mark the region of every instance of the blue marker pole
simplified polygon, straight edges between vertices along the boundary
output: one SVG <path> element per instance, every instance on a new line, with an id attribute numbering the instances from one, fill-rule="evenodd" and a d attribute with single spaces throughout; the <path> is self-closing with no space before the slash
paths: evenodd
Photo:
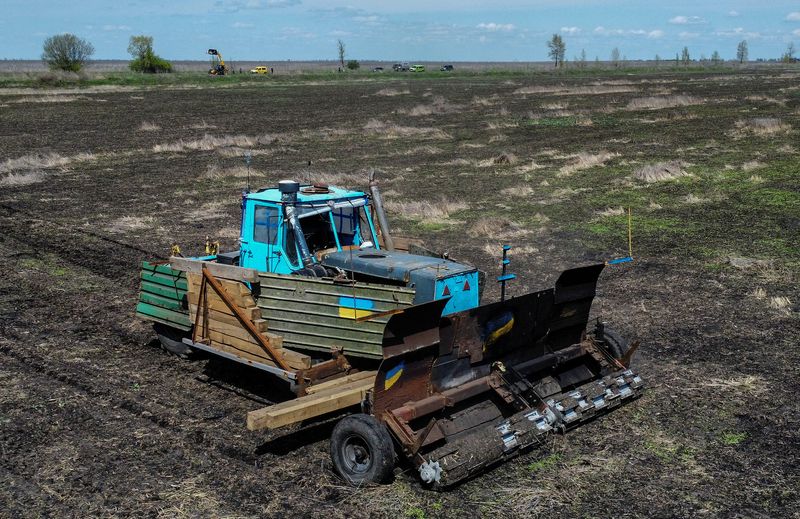
<path id="1" fill-rule="evenodd" d="M 511 263 L 507 256 L 508 251 L 511 249 L 511 246 L 506 244 L 507 245 L 503 245 L 502 269 L 501 276 L 497 276 L 497 281 L 501 283 L 501 301 L 504 301 L 505 295 L 506 282 L 515 279 L 516 275 L 512 273 L 507 273 L 507 266 Z"/>

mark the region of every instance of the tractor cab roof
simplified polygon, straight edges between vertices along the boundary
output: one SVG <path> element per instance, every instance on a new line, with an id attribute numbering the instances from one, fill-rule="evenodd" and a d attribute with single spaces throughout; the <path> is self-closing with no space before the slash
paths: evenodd
<path id="1" fill-rule="evenodd" d="M 317 204 L 329 201 L 363 198 L 367 195 L 361 191 L 356 191 L 330 186 L 305 184 L 301 186 L 299 192 L 297 192 L 297 202 L 301 204 Z M 246 195 L 246 199 L 281 204 L 281 193 L 277 187 L 258 190 Z"/>

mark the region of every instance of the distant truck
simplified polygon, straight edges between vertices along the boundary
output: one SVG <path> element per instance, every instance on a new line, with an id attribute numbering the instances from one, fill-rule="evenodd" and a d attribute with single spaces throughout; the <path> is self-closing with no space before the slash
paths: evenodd
<path id="1" fill-rule="evenodd" d="M 402 72 L 409 71 L 410 67 L 410 66 L 408 62 L 405 62 L 401 63 L 396 63 L 392 66 L 392 70 L 396 72 Z"/>
<path id="2" fill-rule="evenodd" d="M 447 72 L 453 71 L 454 69 L 453 65 L 449 64 L 445 64 L 441 66 L 440 71 Z"/>
<path id="3" fill-rule="evenodd" d="M 269 74 L 270 70 L 268 67 L 264 66 L 257 66 L 249 71 L 251 75 L 252 74 L 264 75 Z"/>

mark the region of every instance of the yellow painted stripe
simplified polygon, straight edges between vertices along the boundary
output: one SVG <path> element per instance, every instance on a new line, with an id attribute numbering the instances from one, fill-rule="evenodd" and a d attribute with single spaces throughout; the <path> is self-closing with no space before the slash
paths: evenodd
<path id="1" fill-rule="evenodd" d="M 343 318 L 352 319 L 356 319 L 368 316 L 374 313 L 370 310 L 352 309 L 354 308 L 339 307 L 339 316 Z"/>
<path id="2" fill-rule="evenodd" d="M 385 385 L 384 383 L 385 390 L 387 390 L 391 388 L 397 381 L 401 376 L 403 372 L 402 368 L 390 378 L 385 380 Z"/>
<path id="3" fill-rule="evenodd" d="M 510 321 L 500 328 L 491 333 L 487 339 L 485 346 L 485 348 L 490 346 L 494 343 L 501 337 L 511 331 L 513 327 L 514 323 L 513 317 Z"/>

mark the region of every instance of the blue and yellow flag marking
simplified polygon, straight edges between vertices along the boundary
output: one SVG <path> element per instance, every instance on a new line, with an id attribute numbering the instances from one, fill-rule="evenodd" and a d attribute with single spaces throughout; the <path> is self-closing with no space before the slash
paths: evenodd
<path id="1" fill-rule="evenodd" d="M 513 329 L 514 323 L 514 317 L 512 312 L 505 312 L 504 313 L 486 323 L 484 331 L 484 351 L 495 343 L 501 338 L 507 334 Z"/>
<path id="2" fill-rule="evenodd" d="M 368 299 L 352 297 L 353 296 L 339 296 L 339 316 L 343 318 L 353 319 L 357 319 L 371 315 L 373 312 L 374 302 Z"/>
<path id="3" fill-rule="evenodd" d="M 397 381 L 402 376 L 404 368 L 404 361 L 401 360 L 395 367 L 386 372 L 384 385 L 384 389 L 387 390 L 391 388 Z"/>

